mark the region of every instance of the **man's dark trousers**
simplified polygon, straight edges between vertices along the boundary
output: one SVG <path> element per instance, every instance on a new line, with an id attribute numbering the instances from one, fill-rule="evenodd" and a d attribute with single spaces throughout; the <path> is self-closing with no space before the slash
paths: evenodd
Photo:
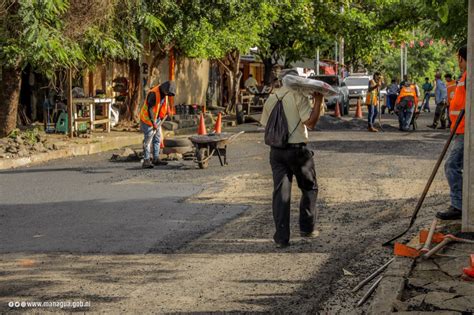
<path id="1" fill-rule="evenodd" d="M 289 242 L 290 234 L 290 216 L 291 188 L 293 175 L 296 177 L 298 186 L 302 192 L 302 196 L 300 202 L 300 212 L 299 223 L 301 232 L 313 232 L 315 221 L 315 211 L 318 189 L 312 151 L 308 150 L 303 144 L 299 147 L 293 146 L 285 149 L 271 148 L 270 155 L 270 162 L 272 170 L 274 183 L 273 201 L 272 205 L 276 231 L 274 235 L 275 242 L 280 243 L 285 243 Z"/>
<path id="2" fill-rule="evenodd" d="M 433 126 L 437 126 L 439 121 L 441 123 L 441 127 L 445 128 L 446 126 L 446 110 L 447 104 L 444 100 L 436 105 L 436 108 L 433 122 Z"/>

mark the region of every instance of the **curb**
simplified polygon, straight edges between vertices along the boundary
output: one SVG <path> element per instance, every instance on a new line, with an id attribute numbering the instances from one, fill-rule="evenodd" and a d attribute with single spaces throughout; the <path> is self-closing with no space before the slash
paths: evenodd
<path id="1" fill-rule="evenodd" d="M 401 257 L 396 257 L 394 262 L 388 267 L 377 289 L 372 303 L 369 309 L 369 314 L 392 314 L 396 301 L 401 299 L 409 274 L 410 274 L 415 262 L 413 259 Z"/>
<path id="2" fill-rule="evenodd" d="M 79 144 L 74 144 L 67 148 L 54 151 L 36 154 L 29 157 L 25 157 L 14 159 L 4 159 L 0 160 L 0 169 L 8 169 L 46 162 L 52 160 L 76 156 L 93 154 L 112 150 L 128 146 L 142 143 L 143 139 L 143 135 L 138 133 L 135 135 L 123 136 L 115 137 L 95 143 Z"/>

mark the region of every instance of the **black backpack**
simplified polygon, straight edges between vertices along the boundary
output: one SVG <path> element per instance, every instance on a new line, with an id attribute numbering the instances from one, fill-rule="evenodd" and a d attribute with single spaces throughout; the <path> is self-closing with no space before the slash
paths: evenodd
<path id="1" fill-rule="evenodd" d="M 286 92 L 280 100 L 276 94 L 277 101 L 270 115 L 267 123 L 265 129 L 265 144 L 275 148 L 286 148 L 288 143 L 289 139 L 298 126 L 298 124 L 291 134 L 289 133 L 287 119 L 284 111 L 282 99 L 286 96 Z"/>

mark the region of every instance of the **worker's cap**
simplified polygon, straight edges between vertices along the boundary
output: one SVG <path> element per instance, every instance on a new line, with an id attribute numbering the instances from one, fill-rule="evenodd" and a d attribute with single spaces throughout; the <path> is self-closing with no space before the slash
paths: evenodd
<path id="1" fill-rule="evenodd" d="M 297 70 L 292 68 L 287 68 L 289 69 L 285 69 L 281 70 L 279 74 L 278 75 L 278 79 L 281 80 L 287 75 L 290 75 L 299 76 L 299 74 Z"/>
<path id="2" fill-rule="evenodd" d="M 165 95 L 170 96 L 175 96 L 176 92 L 176 85 L 174 81 L 167 81 L 160 85 L 160 89 Z"/>

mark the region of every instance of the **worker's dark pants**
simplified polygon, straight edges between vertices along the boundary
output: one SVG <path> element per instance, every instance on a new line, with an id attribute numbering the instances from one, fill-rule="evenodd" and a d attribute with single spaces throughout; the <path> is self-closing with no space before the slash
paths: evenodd
<path id="1" fill-rule="evenodd" d="M 399 119 L 399 130 L 404 131 L 408 131 L 410 127 L 410 125 L 414 115 L 416 105 L 413 97 L 411 96 L 404 96 L 400 101 L 396 108 L 396 112 L 397 112 Z"/>
<path id="2" fill-rule="evenodd" d="M 462 210 L 462 199 L 463 177 L 464 148 L 464 134 L 459 134 L 454 137 L 449 154 L 445 162 L 445 173 L 450 189 L 451 206 L 457 209 Z"/>
<path id="3" fill-rule="evenodd" d="M 442 127 L 446 127 L 446 109 L 447 103 L 443 101 L 437 104 L 436 107 L 433 123 L 434 127 L 438 125 L 438 122 L 440 122 Z"/>
<path id="4" fill-rule="evenodd" d="M 315 218 L 315 211 L 318 189 L 312 151 L 303 146 L 298 148 L 277 149 L 272 147 L 270 153 L 270 162 L 272 170 L 274 184 L 273 201 L 272 205 L 273 209 L 273 214 L 276 230 L 274 237 L 275 242 L 280 243 L 285 243 L 289 241 L 290 235 L 290 215 L 291 187 L 294 174 L 299 187 L 302 192 L 299 208 L 300 208 L 299 224 L 301 232 L 311 232 L 314 230 Z"/>
<path id="5" fill-rule="evenodd" d="M 375 122 L 376 119 L 378 114 L 378 110 L 376 105 L 368 105 L 368 127 L 370 128 L 374 128 Z"/>

